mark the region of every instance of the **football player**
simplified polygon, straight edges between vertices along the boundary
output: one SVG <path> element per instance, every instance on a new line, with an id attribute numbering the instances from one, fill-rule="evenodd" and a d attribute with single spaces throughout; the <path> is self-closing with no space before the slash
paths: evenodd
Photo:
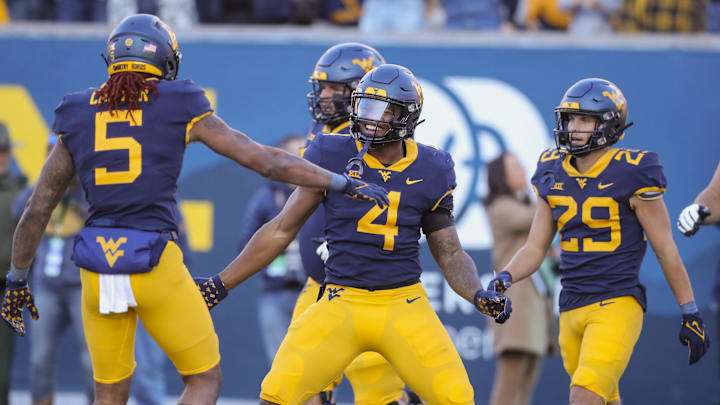
<path id="1" fill-rule="evenodd" d="M 364 75 L 373 68 L 385 63 L 384 59 L 377 50 L 364 44 L 356 43 L 341 43 L 330 48 L 319 58 L 309 79 L 312 89 L 307 96 L 309 110 L 313 121 L 307 133 L 307 146 L 315 137 L 324 133 L 349 134 L 351 103 L 351 95 Z M 404 383 L 386 360 L 376 352 L 367 352 L 362 354 L 346 368 L 345 373 L 352 386 L 356 405 L 383 405 L 398 401 L 404 403 L 420 401 L 410 392 L 404 392 Z M 327 252 L 327 242 L 324 242 L 324 207 L 320 205 L 299 232 L 300 249 L 303 265 L 309 276 L 305 286 L 297 302 L 293 315 L 293 320 L 302 314 L 317 298 L 319 290 L 325 278 L 324 263 L 316 252 L 319 248 L 321 252 Z M 324 404 L 332 403 L 332 389 L 342 381 L 338 378 L 319 397 Z"/>
<path id="2" fill-rule="evenodd" d="M 507 267 L 492 280 L 488 288 L 502 293 L 515 281 L 525 278 L 539 267 L 556 232 L 561 236 L 561 260 L 562 290 L 560 294 L 560 321 L 559 342 L 565 369 L 571 378 L 570 404 L 618 404 L 620 400 L 618 383 L 628 363 L 634 346 L 640 334 L 646 303 L 645 287 L 640 284 L 638 275 L 646 247 L 645 235 L 650 242 L 682 312 L 680 343 L 689 346 L 689 364 L 695 363 L 705 354 L 709 341 L 693 295 L 691 284 L 672 237 L 669 217 L 662 197 L 665 191 L 666 181 L 657 153 L 610 147 L 624 136 L 628 110 L 627 101 L 618 87 L 607 80 L 592 78 L 579 81 L 567 90 L 555 112 L 556 120 L 555 136 L 557 147 L 541 154 L 531 183 L 540 199 L 527 242 L 515 255 Z"/>
<path id="3" fill-rule="evenodd" d="M 695 234 L 699 229 L 701 225 L 708 225 L 716 223 L 720 220 L 720 164 L 719 164 L 713 177 L 704 190 L 700 192 L 693 203 L 682 210 L 677 222 L 677 227 L 685 236 L 689 237 Z"/>
<path id="4" fill-rule="evenodd" d="M 331 172 L 278 149 L 257 144 L 244 134 L 231 128 L 214 113 L 202 89 L 190 80 L 176 80 L 180 61 L 180 54 L 174 32 L 154 15 L 139 14 L 125 18 L 110 34 L 104 55 L 110 77 L 102 86 L 66 95 L 55 111 L 53 132 L 60 137 L 44 166 L 36 187 L 15 231 L 11 266 L 1 310 L 3 319 L 21 336 L 25 333 L 22 312 L 27 305 L 34 319 L 38 317 L 27 282 L 28 269 L 52 212 L 73 176 L 77 173 L 90 206 L 86 226 L 76 238 L 73 260 L 81 268 L 83 325 L 94 372 L 96 403 L 123 404 L 127 402 L 131 377 L 135 368 L 134 353 L 135 326 L 139 317 L 152 337 L 172 360 L 186 385 L 180 403 L 215 404 L 221 380 L 218 339 L 205 303 L 182 261 L 182 255 L 177 243 L 177 205 L 175 195 L 185 147 L 190 142 L 202 142 L 215 151 L 271 179 L 324 189 L 375 201 L 384 206 L 387 200 L 381 187 Z"/>
<path id="5" fill-rule="evenodd" d="M 420 232 L 425 233 L 432 253 L 452 288 L 481 311 L 501 323 L 509 317 L 511 306 L 505 295 L 482 289 L 474 263 L 460 246 L 452 215 L 455 183 L 454 164 L 448 153 L 421 144 L 411 139 L 420 116 L 423 100 L 422 91 L 415 76 L 403 66 L 384 64 L 365 74 L 352 95 L 351 135 L 322 134 L 310 144 L 304 155 L 306 159 L 333 170 L 347 170 L 348 174 L 369 184 L 381 184 L 390 190 L 388 208 L 370 202 L 356 207 L 342 201 L 339 194 L 300 187 L 293 193 L 281 213 L 257 232 L 237 258 L 213 280 L 213 285 L 232 289 L 260 270 L 284 249 L 319 203 L 325 206 L 325 231 L 329 253 L 325 266 L 325 280 L 317 301 L 292 323 L 261 389 L 262 403 L 302 404 L 338 377 L 349 363 L 363 352 L 374 351 L 386 358 L 403 380 L 429 404 L 474 404 L 473 391 L 463 364 L 446 331 L 431 306 L 420 282 L 419 245 Z M 218 293 L 207 287 L 204 294 Z"/>

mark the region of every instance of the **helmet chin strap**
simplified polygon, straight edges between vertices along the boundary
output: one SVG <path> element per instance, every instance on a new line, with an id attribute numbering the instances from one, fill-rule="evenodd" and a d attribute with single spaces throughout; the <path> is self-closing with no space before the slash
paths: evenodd
<path id="1" fill-rule="evenodd" d="M 370 146 L 371 141 L 365 141 L 361 150 L 357 155 L 349 160 L 346 166 L 346 170 L 349 174 L 352 171 L 356 171 L 359 176 L 362 176 L 364 169 L 365 164 L 363 158 L 367 152 Z"/>

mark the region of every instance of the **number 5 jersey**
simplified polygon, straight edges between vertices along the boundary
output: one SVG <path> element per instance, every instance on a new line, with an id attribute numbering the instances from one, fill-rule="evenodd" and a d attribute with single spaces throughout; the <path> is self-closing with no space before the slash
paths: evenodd
<path id="1" fill-rule="evenodd" d="M 559 302 L 561 311 L 566 311 L 611 298 L 626 296 L 634 296 L 642 307 L 646 308 L 645 287 L 639 282 L 639 270 L 647 246 L 643 228 L 635 214 L 631 199 L 651 200 L 661 198 L 665 190 L 666 180 L 658 156 L 653 152 L 613 148 L 606 151 L 587 172 L 581 174 L 571 163 L 572 156 L 556 149 L 547 150 L 540 157 L 531 183 L 538 196 L 547 202 L 551 209 L 561 240 L 561 259 L 562 289 Z"/>
<path id="2" fill-rule="evenodd" d="M 72 156 L 81 183 L 90 206 L 86 226 L 132 228 L 147 231 L 177 231 L 178 208 L 175 196 L 184 153 L 190 130 L 195 123 L 213 111 L 203 90 L 190 80 L 164 81 L 157 81 L 159 96 L 142 94 L 139 109 L 129 113 L 127 109 L 110 112 L 99 108 L 99 101 L 93 88 L 66 95 L 55 111 L 53 129 Z"/>

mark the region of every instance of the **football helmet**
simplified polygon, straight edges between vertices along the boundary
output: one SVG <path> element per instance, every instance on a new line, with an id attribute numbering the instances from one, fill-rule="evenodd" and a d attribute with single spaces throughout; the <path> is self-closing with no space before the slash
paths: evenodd
<path id="1" fill-rule="evenodd" d="M 330 125 L 335 125 L 347 120 L 350 114 L 350 100 L 352 91 L 356 88 L 359 81 L 370 70 L 385 63 L 384 59 L 377 50 L 367 45 L 356 43 L 341 43 L 330 48 L 320 57 L 309 80 L 313 88 L 307 95 L 309 110 L 311 115 L 314 120 Z M 343 95 L 323 96 L 323 87 L 333 85 L 338 85 L 344 90 Z"/>
<path id="2" fill-rule="evenodd" d="M 626 124 L 628 110 L 627 101 L 618 87 L 610 81 L 598 78 L 589 78 L 578 81 L 566 91 L 560 103 L 554 110 L 556 118 L 556 125 L 554 130 L 556 145 L 559 149 L 565 149 L 574 156 L 583 156 L 590 152 L 613 144 L 623 137 L 625 129 L 629 128 L 633 123 Z M 595 128 L 591 133 L 591 137 L 585 145 L 579 146 L 574 146 L 571 141 L 571 134 L 568 128 L 569 114 L 578 114 L 592 116 L 598 121 Z"/>
<path id="3" fill-rule="evenodd" d="M 131 71 L 151 74 L 166 80 L 175 80 L 177 76 L 181 58 L 176 37 L 171 28 L 156 16 L 148 14 L 135 14 L 125 18 L 113 29 L 108 38 L 106 49 L 101 55 L 107 64 L 109 75 L 120 72 Z"/>
<path id="4" fill-rule="evenodd" d="M 371 147 L 380 145 L 412 137 L 416 126 L 423 121 L 418 122 L 421 113 L 423 101 L 423 94 L 419 82 L 410 70 L 400 65 L 385 64 L 369 72 L 362 78 L 352 96 L 351 105 L 352 109 L 350 117 L 350 130 L 354 137 L 364 143 L 369 143 Z"/>

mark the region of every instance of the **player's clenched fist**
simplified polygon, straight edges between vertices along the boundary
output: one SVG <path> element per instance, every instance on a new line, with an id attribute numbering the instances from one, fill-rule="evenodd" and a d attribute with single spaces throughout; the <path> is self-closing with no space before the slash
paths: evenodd
<path id="1" fill-rule="evenodd" d="M 503 294 L 495 291 L 481 290 L 476 292 L 474 299 L 474 303 L 476 307 L 480 312 L 493 318 L 496 323 L 502 324 L 509 318 L 512 311 L 511 303 L 510 299 Z"/>
<path id="2" fill-rule="evenodd" d="M 689 237 L 695 234 L 698 230 L 704 219 L 711 215 L 709 208 L 705 205 L 695 203 L 684 208 L 679 217 L 677 223 L 678 228 L 685 236 Z"/>
<path id="3" fill-rule="evenodd" d="M 30 312 L 33 319 L 37 320 L 39 315 L 28 285 L 27 280 L 15 281 L 8 277 L 6 283 L 6 288 L 0 310 L 0 315 L 5 322 L 20 336 L 24 336 L 26 333 L 23 317 L 23 311 L 26 306 Z"/>
<path id="4" fill-rule="evenodd" d="M 222 281 L 220 279 L 218 274 L 211 278 L 193 278 L 194 282 L 197 284 L 209 310 L 219 303 L 223 299 L 228 295 L 228 293 Z"/>

